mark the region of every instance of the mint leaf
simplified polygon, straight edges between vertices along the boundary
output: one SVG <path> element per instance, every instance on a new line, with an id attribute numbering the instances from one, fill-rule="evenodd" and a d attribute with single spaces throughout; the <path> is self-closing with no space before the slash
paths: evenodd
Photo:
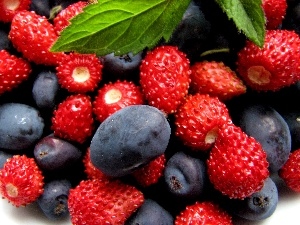
<path id="1" fill-rule="evenodd" d="M 243 32 L 249 40 L 253 41 L 257 46 L 262 47 L 264 43 L 265 33 L 265 18 L 264 13 L 262 7 L 262 0 L 216 0 L 216 1 L 226 14 L 227 14 L 228 18 L 233 20 L 239 30 Z"/>
<path id="2" fill-rule="evenodd" d="M 136 54 L 147 47 L 152 48 L 163 38 L 168 41 L 173 31 L 179 23 L 191 0 L 153 0 L 149 1 L 141 0 L 102 0 L 97 3 L 86 6 L 83 12 L 73 18 L 70 25 L 62 31 L 61 35 L 51 48 L 52 52 L 63 51 L 67 52 L 74 51 L 81 53 L 94 53 L 98 55 L 105 55 L 113 52 L 117 55 L 121 55 L 130 52 Z"/>

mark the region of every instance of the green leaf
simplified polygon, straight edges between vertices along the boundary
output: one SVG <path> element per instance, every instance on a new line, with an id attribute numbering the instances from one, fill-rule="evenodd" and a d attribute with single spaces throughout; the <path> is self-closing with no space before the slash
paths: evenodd
<path id="1" fill-rule="evenodd" d="M 265 18 L 262 6 L 262 0 L 216 0 L 216 1 L 226 14 L 227 14 L 228 18 L 233 20 L 239 30 L 243 32 L 249 40 L 253 41 L 257 46 L 262 47 L 264 43 L 265 33 L 266 32 L 265 27 Z"/>
<path id="2" fill-rule="evenodd" d="M 146 48 L 152 48 L 163 38 L 168 41 L 173 31 L 179 23 L 191 0 L 152 0 L 148 1 L 142 0 L 102 0 L 97 3 L 86 6 L 83 12 L 73 18 L 70 25 L 62 31 L 61 35 L 51 48 L 52 52 L 63 51 L 67 52 L 74 51 L 81 53 L 94 53 L 98 55 L 105 55 L 113 52 L 117 55 L 121 55 L 130 52 L 137 53 Z"/>

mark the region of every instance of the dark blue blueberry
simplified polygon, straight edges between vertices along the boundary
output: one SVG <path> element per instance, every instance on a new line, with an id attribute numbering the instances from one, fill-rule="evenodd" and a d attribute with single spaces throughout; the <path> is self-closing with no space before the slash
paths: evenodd
<path id="1" fill-rule="evenodd" d="M 11 158 L 11 157 L 14 155 L 6 152 L 7 151 L 0 150 L 0 169 L 4 167 L 2 166 L 6 163 L 7 159 Z"/>
<path id="2" fill-rule="evenodd" d="M 59 87 L 58 80 L 56 74 L 53 72 L 48 72 L 42 71 L 44 72 L 39 73 L 36 78 L 33 84 L 32 90 L 32 94 L 33 98 L 35 101 L 36 105 L 40 108 L 45 108 L 50 109 L 54 108 L 54 107 L 56 103 L 56 97 L 58 93 Z"/>
<path id="3" fill-rule="evenodd" d="M 82 153 L 77 147 L 70 143 L 66 141 L 56 137 L 52 135 L 49 135 L 39 140 L 34 149 L 34 156 L 39 167 L 44 170 L 51 171 L 55 171 L 67 169 L 72 166 L 81 159 Z"/>
<path id="4" fill-rule="evenodd" d="M 173 194 L 180 197 L 190 198 L 200 196 L 203 192 L 205 188 L 207 180 L 205 163 L 201 160 L 197 158 L 192 157 L 182 152 L 176 152 L 168 161 L 164 173 L 164 178 L 167 185 L 167 189 Z"/>
<path id="5" fill-rule="evenodd" d="M 151 199 L 145 199 L 144 203 L 142 205 L 137 211 L 137 212 L 130 217 L 126 222 L 125 225 L 173 225 L 174 223 L 174 219 L 170 213 L 162 207 L 155 201 Z"/>
<path id="6" fill-rule="evenodd" d="M 30 147 L 38 141 L 41 137 L 43 133 L 44 125 L 43 119 L 40 115 L 39 111 L 33 107 L 25 104 L 15 103 L 5 103 L 0 106 L 0 148 L 14 150 L 22 150 Z"/>
<path id="7" fill-rule="evenodd" d="M 238 124 L 244 132 L 253 137 L 260 143 L 267 154 L 267 159 L 269 163 L 269 168 L 271 172 L 276 172 L 281 168 L 288 158 L 289 154 L 291 151 L 291 136 L 288 125 L 280 114 L 273 108 L 267 105 L 263 104 L 250 104 L 240 111 Z"/>
<path id="8" fill-rule="evenodd" d="M 69 215 L 68 206 L 68 201 L 69 191 L 71 187 L 71 183 L 67 180 L 55 180 L 45 183 L 44 187 L 44 191 L 42 195 L 38 198 L 37 202 L 42 211 L 46 217 L 52 220 L 56 220 L 64 218 L 68 216 Z"/>
<path id="9" fill-rule="evenodd" d="M 0 27 L 0 50 L 6 50 L 8 51 L 12 49 L 12 45 L 11 42 L 8 37 L 8 32 Z M 1 27 L 1 23 L 0 25 Z"/>
<path id="10" fill-rule="evenodd" d="M 52 9 L 54 7 L 60 7 L 61 9 L 62 10 L 66 8 L 70 5 L 74 3 L 80 1 L 78 0 L 53 0 L 49 2 L 53 4 L 51 4 Z"/>
<path id="11" fill-rule="evenodd" d="M 30 9 L 31 11 L 35 11 L 38 14 L 42 16 L 46 16 L 44 17 L 49 18 L 50 14 L 50 11 L 51 9 L 49 0 L 31 0 Z"/>
<path id="12" fill-rule="evenodd" d="M 169 141 L 171 130 L 170 126 L 164 114 L 156 108 L 148 105 L 133 105 L 122 109 L 113 114 L 100 124 L 91 141 L 90 150 L 91 160 L 94 165 L 107 175 L 117 177 L 129 174 L 142 165 L 147 163 L 164 153 L 167 147 Z"/>

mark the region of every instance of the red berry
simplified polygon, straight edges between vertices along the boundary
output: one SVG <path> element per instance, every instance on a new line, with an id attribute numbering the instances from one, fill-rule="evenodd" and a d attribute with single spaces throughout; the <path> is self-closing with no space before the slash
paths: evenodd
<path id="1" fill-rule="evenodd" d="M 190 69 L 189 60 L 183 52 L 179 51 L 177 47 L 171 46 L 160 46 L 148 52 L 141 64 L 140 69 L 140 82 L 144 94 L 149 105 L 153 106 L 163 111 L 167 114 L 174 113 L 187 95 L 190 81 Z"/>
<path id="2" fill-rule="evenodd" d="M 121 81 L 119 80 L 113 83 L 107 83 L 102 87 L 98 91 L 97 95 L 93 104 L 93 108 L 95 116 L 98 121 L 102 122 L 109 116 L 115 112 L 127 106 L 143 104 L 144 102 L 144 98 L 139 86 L 135 85 L 132 81 Z"/>
<path id="3" fill-rule="evenodd" d="M 189 95 L 184 102 L 180 106 L 175 114 L 175 134 L 182 140 L 184 144 L 190 147 L 194 150 L 207 150 L 212 147 L 215 141 L 218 132 L 219 126 L 231 120 L 226 105 L 220 101 L 217 97 L 213 97 L 206 94 L 200 94 L 198 93 L 194 95 Z"/>
<path id="4" fill-rule="evenodd" d="M 59 84 L 70 92 L 77 93 L 84 93 L 93 91 L 97 87 L 99 83 L 102 78 L 102 64 L 97 56 L 93 54 L 87 54 L 71 53 L 65 56 L 58 64 L 56 68 L 58 80 Z"/>
<path id="5" fill-rule="evenodd" d="M 265 15 L 266 19 L 266 28 L 270 30 L 273 29 L 277 29 L 280 25 L 285 17 L 288 5 L 286 0 L 264 0 L 262 1 L 263 5 L 262 4 Z"/>
<path id="6" fill-rule="evenodd" d="M 12 21 L 14 16 L 19 12 L 25 10 L 29 10 L 31 2 L 31 0 L 13 0 L 15 1 L 9 0 L 1 0 L 0 3 L 0 21 L 6 23 L 8 23 Z"/>
<path id="7" fill-rule="evenodd" d="M 5 92 L 10 91 L 21 83 L 28 78 L 31 72 L 31 65 L 25 59 L 21 58 L 19 58 L 9 53 L 5 50 L 1 50 L 0 53 L 0 72 L 1 76 L 0 83 L 0 94 L 4 93 Z"/>
<path id="8" fill-rule="evenodd" d="M 243 199 L 258 191 L 263 187 L 264 181 L 269 175 L 268 167 L 268 163 L 266 158 L 266 154 L 261 145 L 253 137 L 249 136 L 238 127 L 231 123 L 232 124 L 224 124 L 220 129 L 215 144 L 210 152 L 209 158 L 207 161 L 208 172 L 209 178 L 214 187 L 225 195 L 231 198 Z"/>
<path id="9" fill-rule="evenodd" d="M 3 167 L 0 171 L 0 191 L 3 197 L 17 207 L 27 205 L 35 201 L 43 192 L 44 178 L 41 171 L 38 167 L 34 159 L 28 157 L 24 155 L 14 155 L 13 157 L 7 160 Z"/>
<path id="10" fill-rule="evenodd" d="M 54 111 L 52 119 L 52 128 L 54 135 L 63 139 L 76 142 L 81 143 L 85 142 L 92 134 L 94 123 L 92 112 L 92 105 L 90 97 L 82 94 L 78 94 L 74 95 L 69 95 L 64 101 L 59 104 L 57 109 Z"/>
<path id="11" fill-rule="evenodd" d="M 102 225 L 106 224 L 123 225 L 128 218 L 141 206 L 144 201 L 143 193 L 134 187 L 117 180 L 113 181 L 94 179 L 96 180 L 83 180 L 74 188 L 70 190 L 68 202 L 69 210 L 72 224 L 77 225 L 87 224 L 90 225 Z"/>

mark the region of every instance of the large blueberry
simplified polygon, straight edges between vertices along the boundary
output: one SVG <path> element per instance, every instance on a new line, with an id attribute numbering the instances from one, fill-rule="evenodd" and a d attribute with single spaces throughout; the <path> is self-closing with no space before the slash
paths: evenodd
<path id="1" fill-rule="evenodd" d="M 8 159 L 12 157 L 14 155 L 0 149 L 0 169 L 2 169 L 7 160 Z"/>
<path id="2" fill-rule="evenodd" d="M 161 111 L 154 107 L 146 105 L 132 105 L 124 108 L 111 115 L 98 127 L 91 141 L 90 149 L 91 161 L 96 167 L 109 176 L 119 177 L 129 174 L 140 166 L 147 163 L 164 153 L 167 147 L 169 141 L 171 130 L 170 126 L 165 116 Z"/>
<path id="3" fill-rule="evenodd" d="M 0 106 L 0 148 L 6 149 L 17 150 L 22 150 L 31 147 L 35 142 L 39 140 L 43 133 L 44 125 L 44 120 L 40 115 L 38 110 L 28 105 L 19 103 L 6 103 Z"/>

